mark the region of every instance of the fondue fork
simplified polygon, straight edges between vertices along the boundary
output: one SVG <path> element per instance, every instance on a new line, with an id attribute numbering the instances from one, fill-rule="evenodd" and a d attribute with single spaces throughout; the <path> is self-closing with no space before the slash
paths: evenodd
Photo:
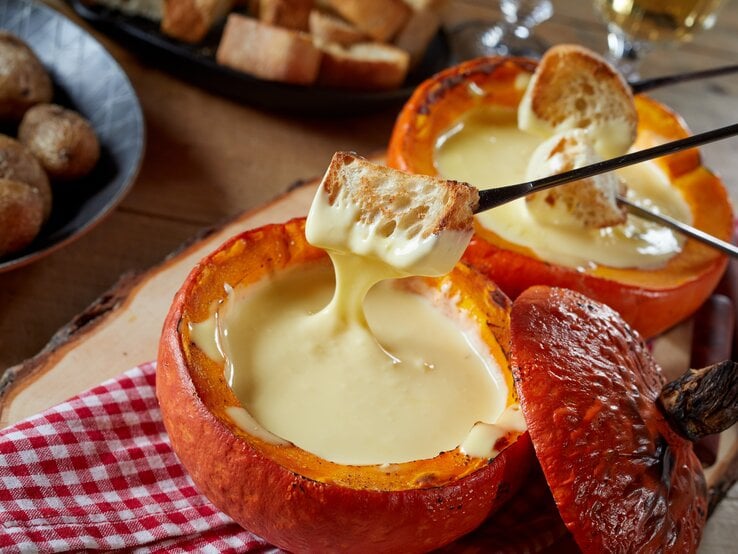
<path id="1" fill-rule="evenodd" d="M 532 193 L 590 177 L 701 145 L 733 136 L 738 134 L 738 123 L 712 130 L 646 149 L 630 153 L 565 172 L 527 182 L 479 191 L 479 204 L 474 213 L 478 213 L 526 196 Z M 673 219 L 644 209 L 619 196 L 617 201 L 633 214 L 672 228 L 686 235 L 732 256 L 738 257 L 738 247 L 701 231 L 691 226 Z"/>
<path id="2" fill-rule="evenodd" d="M 738 72 L 738 64 L 734 64 L 697 71 L 678 74 L 658 77 L 629 82 L 633 94 L 637 94 L 664 86 L 695 80 L 726 75 L 736 72 Z"/>

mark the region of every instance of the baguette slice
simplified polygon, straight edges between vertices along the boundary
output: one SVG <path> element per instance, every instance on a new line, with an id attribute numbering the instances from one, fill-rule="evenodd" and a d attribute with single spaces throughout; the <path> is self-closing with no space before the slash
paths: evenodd
<path id="1" fill-rule="evenodd" d="M 332 43 L 344 46 L 349 46 L 356 43 L 366 41 L 368 37 L 357 28 L 357 27 L 335 15 L 315 9 L 310 12 L 308 26 L 310 32 L 319 44 L 327 44 Z"/>
<path id="2" fill-rule="evenodd" d="M 346 48 L 333 44 L 320 45 L 323 52 L 323 57 L 318 78 L 318 83 L 326 87 L 346 88 L 378 91 L 398 88 L 405 80 L 409 66 L 409 55 L 405 51 L 390 45 L 372 42 L 354 44 Z"/>
<path id="3" fill-rule="evenodd" d="M 618 204 L 616 196 L 626 194 L 626 185 L 613 171 L 531 194 L 526 197 L 527 206 L 531 214 L 540 221 L 552 224 L 594 229 L 625 223 L 628 213 Z M 543 142 L 533 153 L 528 168 L 526 178 L 532 180 L 574 169 L 600 161 L 601 157 L 594 150 L 589 132 L 582 129 L 573 129 L 554 136 Z"/>
<path id="4" fill-rule="evenodd" d="M 574 128 L 587 128 L 593 133 L 595 148 L 600 155 L 606 158 L 622 155 L 629 149 L 635 139 L 638 118 L 631 89 L 619 72 L 601 57 L 588 49 L 574 45 L 558 45 L 549 49 L 542 58 L 523 96 L 518 113 L 518 122 L 521 129 L 546 137 Z"/>
<path id="5" fill-rule="evenodd" d="M 334 156 L 318 189 L 307 219 L 306 236 L 311 244 L 333 251 L 346 252 L 375 259 L 394 267 L 402 274 L 441 275 L 450 271 L 461 256 L 473 233 L 473 212 L 478 204 L 478 191 L 468 184 L 427 176 L 411 174 L 373 163 L 349 153 L 338 152 Z"/>
<path id="6" fill-rule="evenodd" d="M 393 38 L 406 23 L 411 14 L 411 9 L 401 0 L 330 0 L 331 7 L 344 18 L 352 23 L 363 32 L 377 41 L 386 42 Z"/>
<path id="7" fill-rule="evenodd" d="M 233 13 L 228 18 L 216 55 L 217 62 L 237 70 L 242 71 L 263 79 L 295 84 L 309 85 L 315 82 L 320 68 L 322 55 L 308 34 L 297 31 L 271 26 L 249 17 Z"/>
<path id="8" fill-rule="evenodd" d="M 196 43 L 202 40 L 215 23 L 219 22 L 233 7 L 236 0 L 163 0 L 163 17 L 161 25 L 161 31 L 171 37 L 189 43 Z"/>
<path id="9" fill-rule="evenodd" d="M 308 31 L 308 20 L 314 5 L 314 0 L 259 0 L 258 11 L 258 17 L 262 22 L 276 26 L 295 30 Z"/>

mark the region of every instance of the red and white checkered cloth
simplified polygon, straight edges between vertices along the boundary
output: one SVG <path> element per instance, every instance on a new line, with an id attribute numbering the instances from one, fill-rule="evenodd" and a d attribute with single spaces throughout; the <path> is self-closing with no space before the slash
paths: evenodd
<path id="1" fill-rule="evenodd" d="M 133 369 L 70 400 L 0 432 L 0 552 L 51 552 L 125 549 L 134 552 L 274 552 L 281 551 L 236 524 L 200 494 L 171 449 L 155 396 L 155 364 L 149 363 Z M 474 533 L 445 549 L 446 553 L 477 552 L 537 552 L 556 542 L 555 551 L 572 552 L 571 547 L 541 475 L 533 474 L 531 493 L 523 502 L 512 502 L 503 509 L 496 522 L 491 520 Z M 547 508 L 531 514 L 531 506 Z"/>
<path id="2" fill-rule="evenodd" d="M 154 552 L 219 552 L 270 551 L 265 541 L 242 529 L 200 494 L 172 451 L 161 419 L 155 394 L 155 364 L 144 364 L 55 407 L 0 432 L 0 552 L 45 552 L 126 549 Z"/>

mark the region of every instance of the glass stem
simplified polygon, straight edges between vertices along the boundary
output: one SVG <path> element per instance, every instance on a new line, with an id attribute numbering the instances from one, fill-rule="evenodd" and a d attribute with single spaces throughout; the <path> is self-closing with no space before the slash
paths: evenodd
<path id="1" fill-rule="evenodd" d="M 650 49 L 648 43 L 643 41 L 632 40 L 615 25 L 608 25 L 608 35 L 607 39 L 608 45 L 608 61 L 616 67 L 628 81 L 634 81 L 640 78 L 639 72 L 640 62 Z"/>

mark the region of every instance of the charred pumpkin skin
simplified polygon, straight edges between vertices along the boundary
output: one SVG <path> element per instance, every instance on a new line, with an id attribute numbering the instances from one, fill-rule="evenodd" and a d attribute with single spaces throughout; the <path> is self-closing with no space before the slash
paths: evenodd
<path id="1" fill-rule="evenodd" d="M 217 302 L 225 297 L 224 284 L 245 285 L 276 271 L 303 264 L 327 263 L 325 253 L 305 243 L 304 220 L 295 220 L 283 225 L 268 226 L 234 237 L 195 268 L 177 294 L 164 325 L 158 357 L 157 395 L 173 448 L 203 494 L 244 527 L 280 547 L 295 552 L 403 552 L 426 551 L 448 543 L 475 528 L 514 494 L 526 477 L 533 459 L 532 445 L 526 432 L 492 461 L 466 458 L 457 451 L 444 453 L 433 459 L 392 465 L 391 471 L 379 466 L 345 466 L 329 462 L 291 445 L 276 445 L 251 436 L 233 424 L 225 414 L 226 406 L 241 406 L 224 379 L 223 366 L 210 360 L 189 340 L 188 323 L 204 320 Z M 448 277 L 425 281 L 439 291 L 450 286 L 449 295 L 458 294 L 461 307 L 482 326 L 482 337 L 504 369 L 508 368 L 509 322 L 510 300 L 478 273 L 460 264 Z M 514 395 L 511 373 L 507 371 L 511 403 Z"/>
<path id="2" fill-rule="evenodd" d="M 514 298 L 531 286 L 540 284 L 577 290 L 614 308 L 646 338 L 657 335 L 692 314 L 705 300 L 717 284 L 727 264 L 726 257 L 690 239 L 683 250 L 662 267 L 648 270 L 632 268 L 622 269 L 601 266 L 581 271 L 540 260 L 530 249 L 509 242 L 477 224 L 476 234 L 463 260 L 486 274 L 510 297 Z M 533 61 L 515 58 L 480 58 L 442 72 L 419 86 L 399 115 L 388 147 L 388 165 L 414 173 L 435 175 L 434 152 L 436 139 L 469 110 L 484 105 L 516 107 L 524 91 L 518 78 L 535 70 Z M 688 204 L 695 226 L 724 240 L 731 240 L 733 216 L 729 197 L 720 179 L 702 166 L 699 151 L 692 149 L 661 158 L 657 162 Z M 679 116 L 650 98 L 640 95 L 635 98 L 639 119 L 636 148 L 641 149 L 690 134 Z M 472 92 L 471 82 L 476 90 L 485 93 Z"/>
<path id="3" fill-rule="evenodd" d="M 707 513 L 707 492 L 701 466 L 690 442 L 676 434 L 655 404 L 665 379 L 639 335 L 612 309 L 571 290 L 540 286 L 528 289 L 515 300 L 511 317 L 513 370 L 536 453 L 562 518 L 584 553 L 689 553 L 697 550 Z"/>

